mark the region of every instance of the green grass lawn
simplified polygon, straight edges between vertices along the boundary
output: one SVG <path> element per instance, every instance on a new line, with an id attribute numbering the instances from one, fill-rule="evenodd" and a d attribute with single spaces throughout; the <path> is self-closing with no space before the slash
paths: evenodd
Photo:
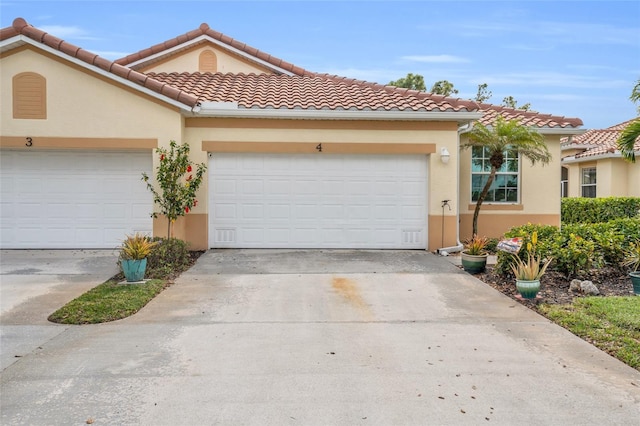
<path id="1" fill-rule="evenodd" d="M 588 297 L 575 299 L 572 304 L 564 305 L 539 305 L 539 310 L 550 319 L 558 324 L 636 369 L 640 370 L 640 296 L 626 296 L 624 297 Z"/>
<path id="2" fill-rule="evenodd" d="M 120 284 L 116 281 L 111 280 L 99 285 L 70 302 L 49 316 L 49 321 L 66 324 L 92 324 L 113 321 L 127 317 L 136 313 L 168 285 L 166 280 L 153 279 L 141 284 Z"/>

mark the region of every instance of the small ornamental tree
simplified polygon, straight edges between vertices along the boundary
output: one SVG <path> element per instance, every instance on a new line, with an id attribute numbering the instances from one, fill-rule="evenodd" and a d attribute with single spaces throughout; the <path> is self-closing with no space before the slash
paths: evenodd
<path id="1" fill-rule="evenodd" d="M 171 237 L 171 227 L 178 217 L 186 215 L 197 205 L 196 192 L 201 184 L 206 167 L 204 163 L 195 164 L 189 160 L 189 145 L 185 143 L 180 145 L 171 140 L 169 149 L 157 148 L 156 152 L 159 156 L 159 164 L 156 168 L 155 177 L 159 187 L 159 192 L 149 180 L 149 176 L 143 172 L 142 179 L 147 183 L 147 187 L 153 195 L 154 203 L 159 205 L 161 214 L 166 216 L 168 223 L 167 239 Z M 151 216 L 156 219 L 159 213 L 153 212 Z"/>

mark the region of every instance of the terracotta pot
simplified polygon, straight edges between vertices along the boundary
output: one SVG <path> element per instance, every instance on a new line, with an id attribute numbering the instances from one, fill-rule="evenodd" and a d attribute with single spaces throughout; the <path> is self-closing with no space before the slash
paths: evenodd
<path id="1" fill-rule="evenodd" d="M 472 274 L 483 272 L 485 270 L 488 254 L 480 255 L 471 255 L 462 251 L 461 255 L 461 259 L 464 270 Z"/>

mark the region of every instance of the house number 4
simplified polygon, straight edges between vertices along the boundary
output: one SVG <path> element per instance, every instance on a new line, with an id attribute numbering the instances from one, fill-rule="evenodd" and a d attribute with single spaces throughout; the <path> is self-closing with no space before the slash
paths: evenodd
<path id="1" fill-rule="evenodd" d="M 26 140 L 25 146 L 29 147 L 33 146 L 33 139 L 31 137 L 27 137 Z"/>
<path id="2" fill-rule="evenodd" d="M 322 145 L 321 143 L 317 145 L 315 149 L 319 152 L 322 152 Z"/>

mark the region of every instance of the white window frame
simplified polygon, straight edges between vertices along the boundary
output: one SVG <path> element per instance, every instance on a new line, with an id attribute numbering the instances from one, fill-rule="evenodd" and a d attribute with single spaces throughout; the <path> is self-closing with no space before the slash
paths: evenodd
<path id="1" fill-rule="evenodd" d="M 565 198 L 568 197 L 568 191 L 569 181 L 568 177 L 569 173 L 569 169 L 563 166 L 561 169 L 561 198 Z M 566 174 L 566 180 L 564 177 L 565 172 Z"/>
<path id="2" fill-rule="evenodd" d="M 593 167 L 585 167 L 580 170 L 581 174 L 581 178 L 580 182 L 581 188 L 581 197 L 586 198 L 597 198 L 597 169 L 594 165 Z M 585 183 L 585 171 L 593 171 L 594 183 Z M 586 188 L 593 188 L 594 196 L 584 196 L 584 192 Z"/>
<path id="3" fill-rule="evenodd" d="M 516 176 L 517 188 L 516 192 L 517 194 L 516 201 L 491 201 L 486 198 L 483 204 L 515 205 L 519 205 L 521 201 L 521 189 L 522 185 L 521 178 L 521 155 L 517 154 L 518 168 L 517 172 L 502 172 L 498 171 L 495 176 L 494 185 L 499 176 Z M 473 162 L 474 156 L 472 147 L 471 152 L 470 194 L 470 201 L 472 204 L 477 202 L 473 198 L 473 181 L 474 175 L 489 175 L 491 172 L 475 172 L 473 169 Z M 506 165 L 506 158 L 504 163 Z"/>

